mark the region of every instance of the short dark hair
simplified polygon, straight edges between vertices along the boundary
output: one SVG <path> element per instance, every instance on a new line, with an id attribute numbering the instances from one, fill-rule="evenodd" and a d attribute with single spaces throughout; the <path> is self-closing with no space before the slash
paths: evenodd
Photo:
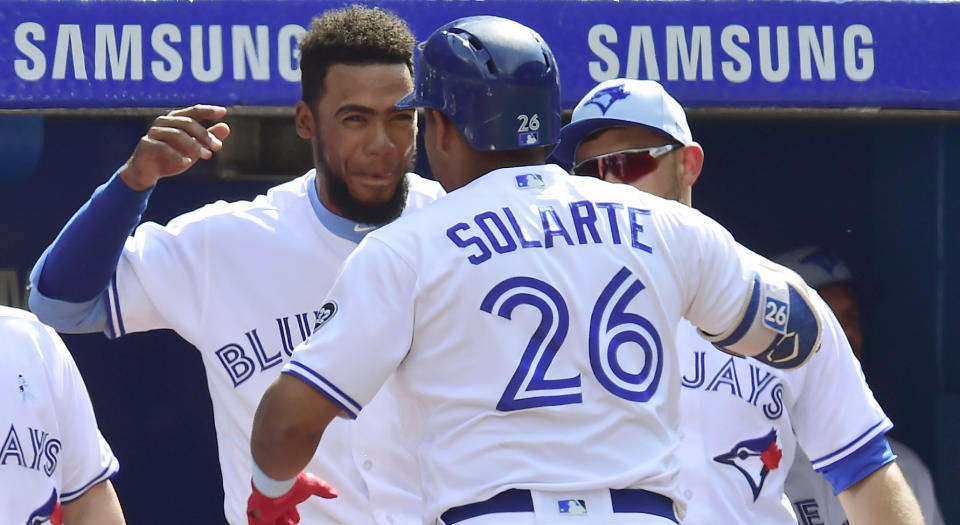
<path id="1" fill-rule="evenodd" d="M 406 22 L 393 13 L 380 9 L 354 5 L 349 7 L 327 11 L 312 20 L 310 28 L 304 35 L 299 44 L 301 76 L 302 99 L 312 109 L 323 94 L 325 77 L 330 66 L 334 64 L 356 65 L 369 63 L 402 64 L 413 74 L 413 50 L 416 40 Z"/>

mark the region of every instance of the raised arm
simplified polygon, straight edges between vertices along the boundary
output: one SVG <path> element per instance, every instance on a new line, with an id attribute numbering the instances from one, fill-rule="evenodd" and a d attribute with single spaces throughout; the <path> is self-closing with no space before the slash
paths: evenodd
<path id="1" fill-rule="evenodd" d="M 31 273 L 30 307 L 41 320 L 62 332 L 75 333 L 103 331 L 108 327 L 102 296 L 117 266 L 126 239 L 139 222 L 152 189 L 159 179 L 181 174 L 201 159 L 208 159 L 223 146 L 221 141 L 229 134 L 229 127 L 221 122 L 206 129 L 199 121 L 223 118 L 226 113 L 225 107 L 199 105 L 174 111 L 156 119 L 146 135 L 141 138 L 133 154 L 109 181 L 95 190 L 92 196 L 75 214 L 40 258 Z"/>

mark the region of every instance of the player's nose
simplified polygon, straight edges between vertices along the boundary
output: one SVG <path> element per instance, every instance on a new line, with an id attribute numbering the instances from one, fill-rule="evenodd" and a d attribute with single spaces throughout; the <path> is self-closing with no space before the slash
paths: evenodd
<path id="1" fill-rule="evenodd" d="M 384 156 L 397 152 L 397 145 L 386 126 L 382 123 L 378 123 L 377 125 L 371 126 L 371 131 L 369 136 L 367 137 L 366 148 L 367 153 L 371 155 Z"/>

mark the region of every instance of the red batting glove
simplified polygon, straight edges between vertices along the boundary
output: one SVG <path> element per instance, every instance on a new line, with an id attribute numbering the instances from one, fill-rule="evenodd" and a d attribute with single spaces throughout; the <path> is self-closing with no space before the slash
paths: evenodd
<path id="1" fill-rule="evenodd" d="M 249 525 L 294 525 L 301 521 L 296 506 L 313 495 L 328 499 L 337 497 L 337 490 L 323 480 L 306 472 L 301 472 L 297 477 L 294 486 L 285 494 L 276 498 L 271 498 L 264 495 L 251 482 L 252 493 L 248 500 L 247 513 Z"/>

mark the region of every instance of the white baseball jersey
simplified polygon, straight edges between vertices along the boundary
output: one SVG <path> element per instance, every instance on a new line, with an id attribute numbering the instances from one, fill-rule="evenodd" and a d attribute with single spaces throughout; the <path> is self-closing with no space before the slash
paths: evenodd
<path id="1" fill-rule="evenodd" d="M 266 388 L 272 383 L 298 343 L 306 339 L 321 315 L 322 296 L 329 290 L 340 264 L 356 246 L 358 235 L 374 229 L 336 216 L 319 204 L 314 171 L 274 188 L 250 202 L 217 202 L 174 219 L 166 226 L 144 222 L 127 241 L 108 296 L 112 335 L 163 328 L 173 329 L 200 351 L 212 401 L 225 496 L 224 509 L 230 524 L 246 524 L 246 501 L 250 493 L 251 466 L 249 446 L 253 415 Z M 304 522 L 358 524 L 404 520 L 392 512 L 420 514 L 415 478 L 408 484 L 396 478 L 406 471 L 393 465 L 393 443 L 378 438 L 394 431 L 392 399 L 383 399 L 381 413 L 352 428 L 342 421 L 334 424 L 307 470 L 331 482 L 341 492 L 337 500 L 310 499 L 299 508 Z M 443 195 L 439 184 L 408 173 L 409 194 L 405 212 L 416 210 Z M 389 483 L 379 478 L 389 473 Z"/>
<path id="2" fill-rule="evenodd" d="M 785 525 L 798 523 L 789 502 L 784 495 L 784 484 L 799 444 L 821 460 L 816 467 L 845 468 L 844 460 L 869 440 L 885 433 L 893 426 L 872 395 L 838 321 L 822 299 L 811 292 L 811 300 L 822 321 L 821 349 L 805 366 L 792 370 L 779 370 L 752 359 L 744 359 L 721 352 L 700 337 L 689 323 L 681 322 L 678 332 L 678 346 L 683 389 L 680 406 L 682 439 L 678 453 L 681 465 L 680 485 L 688 505 L 685 525 L 744 524 Z"/>
<path id="3" fill-rule="evenodd" d="M 5 523 L 46 523 L 58 503 L 69 503 L 80 497 L 91 487 L 113 476 L 119 469 L 119 463 L 99 431 L 87 391 L 73 359 L 54 330 L 40 323 L 34 314 L 0 305 L 0 384 L 3 388 L 0 398 L 0 441 L 0 515 Z"/>
<path id="4" fill-rule="evenodd" d="M 846 515 L 831 486 L 824 477 L 812 469 L 810 460 L 804 455 L 802 450 L 799 450 L 787 478 L 785 488 L 797 514 L 797 523 L 804 525 L 822 524 L 827 525 L 847 525 Z M 945 523 L 937 502 L 933 483 L 929 471 L 913 450 L 892 438 L 887 438 L 896 457 L 897 463 L 918 500 L 927 525 L 941 525 Z"/>
<path id="5" fill-rule="evenodd" d="M 355 417 L 394 371 L 418 419 L 405 425 L 422 429 L 418 450 L 425 501 L 425 522 L 433 522 L 447 508 L 486 499 L 509 487 L 556 491 L 639 487 L 675 498 L 677 404 L 680 386 L 675 349 L 676 326 L 683 315 L 710 333 L 722 333 L 734 325 L 754 274 L 727 231 L 695 210 L 639 191 L 593 179 L 569 176 L 556 165 L 500 169 L 486 174 L 421 212 L 401 219 L 368 236 L 347 261 L 323 308 L 332 313 L 283 370 L 304 380 L 339 404 L 348 415 Z"/>

